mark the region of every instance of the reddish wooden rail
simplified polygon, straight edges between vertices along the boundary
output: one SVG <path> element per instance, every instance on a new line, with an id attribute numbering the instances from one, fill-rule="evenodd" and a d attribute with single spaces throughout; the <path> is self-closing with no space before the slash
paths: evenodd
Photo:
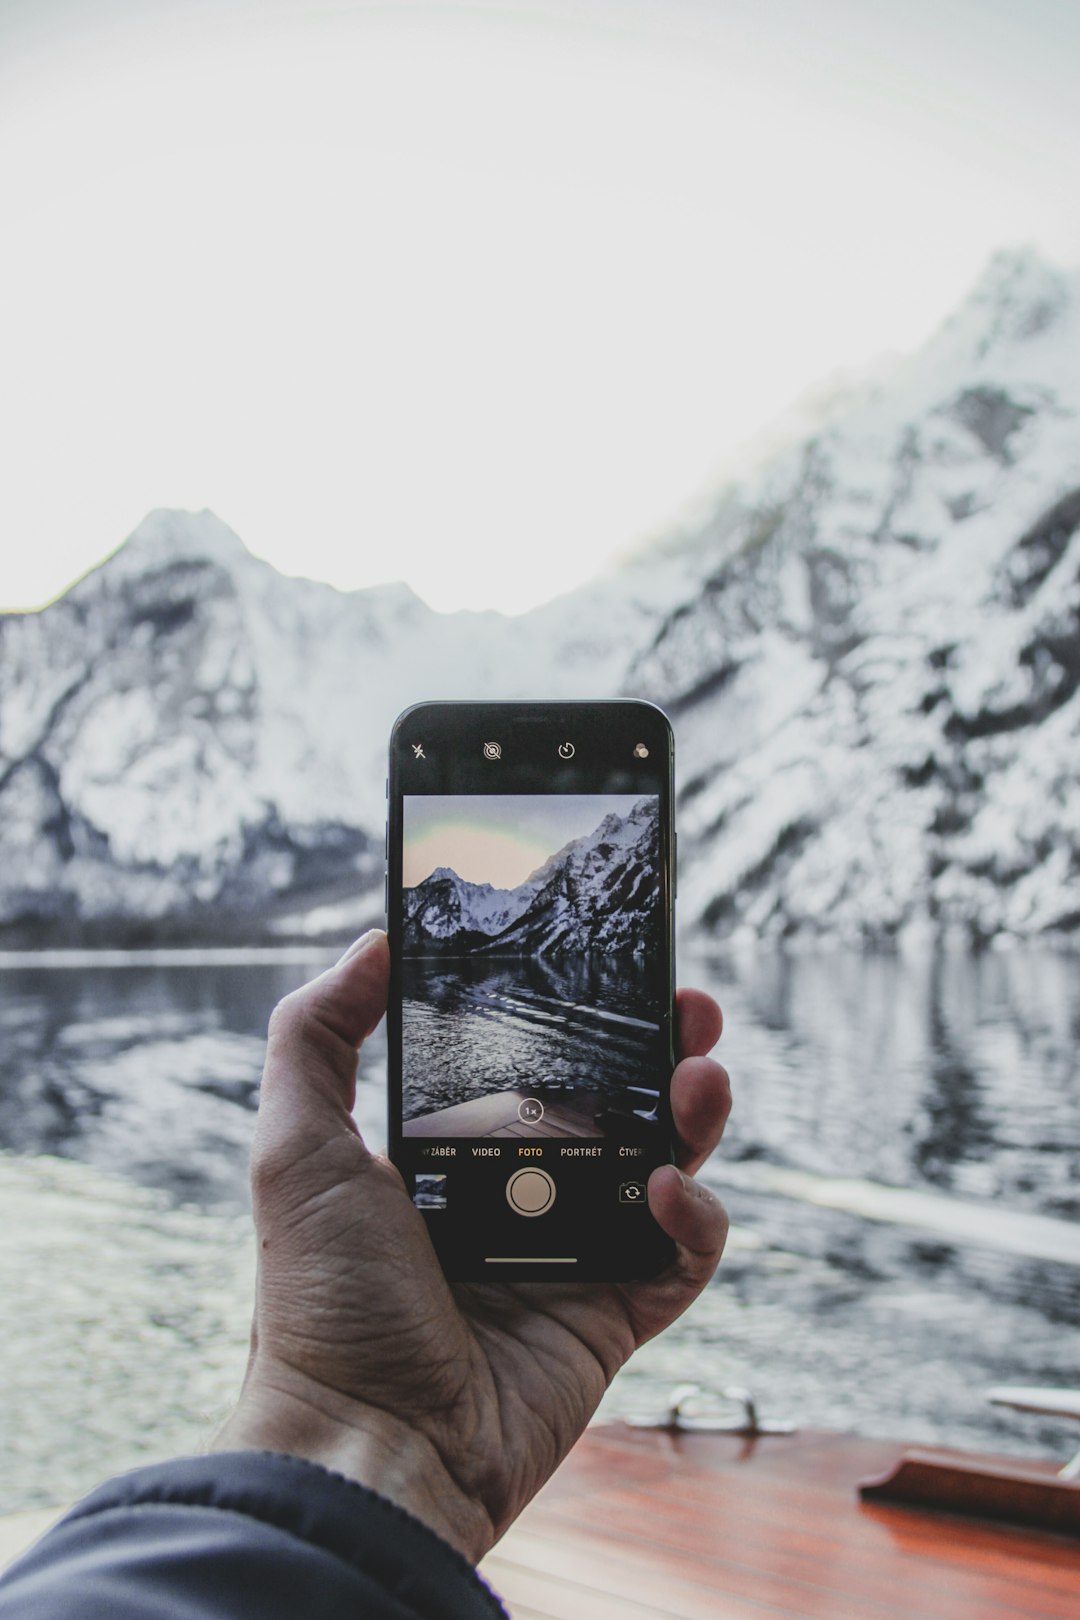
<path id="1" fill-rule="evenodd" d="M 1074 1620 L 1080 1613 L 1080 1546 L 1063 1538 L 929 1512 L 858 1503 L 858 1481 L 887 1471 L 904 1448 L 898 1444 L 816 1432 L 748 1441 L 725 1435 L 659 1433 L 615 1425 L 589 1431 L 559 1472 L 487 1559 L 482 1570 L 517 1620 L 758 1620 L 773 1617 L 826 1617 L 830 1620 L 980 1620 Z"/>

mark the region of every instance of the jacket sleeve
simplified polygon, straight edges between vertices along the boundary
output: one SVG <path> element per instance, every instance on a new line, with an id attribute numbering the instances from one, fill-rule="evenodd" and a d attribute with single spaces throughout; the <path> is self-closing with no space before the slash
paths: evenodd
<path id="1" fill-rule="evenodd" d="M 278 1454 L 239 1451 L 186 1459 L 144 1468 L 104 1484 L 74 1508 L 0 1578 L 0 1620 L 297 1620 L 506 1620 L 505 1610 L 463 1557 L 407 1512 L 371 1491 L 311 1463 Z"/>

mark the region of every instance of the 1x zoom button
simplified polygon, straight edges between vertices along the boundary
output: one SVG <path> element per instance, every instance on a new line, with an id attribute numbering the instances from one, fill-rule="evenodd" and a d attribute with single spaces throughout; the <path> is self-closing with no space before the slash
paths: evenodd
<path id="1" fill-rule="evenodd" d="M 548 1211 L 555 1201 L 556 1191 L 554 1180 L 546 1171 L 534 1166 L 517 1169 L 507 1182 L 506 1195 L 511 1206 L 517 1213 L 527 1216 L 538 1216 Z"/>

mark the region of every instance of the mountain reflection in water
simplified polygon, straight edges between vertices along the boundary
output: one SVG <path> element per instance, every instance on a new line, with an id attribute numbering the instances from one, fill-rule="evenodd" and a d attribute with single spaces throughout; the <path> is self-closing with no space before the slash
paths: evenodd
<path id="1" fill-rule="evenodd" d="M 749 1383 L 774 1415 L 907 1437 L 1004 1449 L 1065 1448 L 1060 1428 L 985 1407 L 981 1391 L 992 1382 L 1069 1383 L 1080 1363 L 1080 1272 L 1061 1244 L 1080 1210 L 1080 957 L 1029 948 L 983 955 L 940 952 L 915 960 L 842 951 L 728 956 L 683 950 L 679 979 L 711 990 L 726 1008 L 721 1057 L 731 1068 L 735 1105 L 723 1148 L 703 1174 L 728 1203 L 735 1229 L 721 1273 L 684 1322 L 647 1347 L 616 1381 L 605 1403 L 615 1413 L 659 1405 L 672 1382 Z M 267 1019 L 274 1002 L 333 958 L 319 960 L 168 965 L 5 966 L 0 972 L 0 1146 L 20 1155 L 78 1159 L 186 1205 L 184 1221 L 205 1210 L 208 1243 L 219 1220 L 246 1205 L 246 1165 Z M 375 1146 L 385 1141 L 385 1049 L 381 1028 L 362 1053 L 357 1112 L 361 1130 Z M 17 1290 L 19 1265 L 40 1270 L 56 1263 L 54 1250 L 37 1251 L 32 1207 L 18 1217 L 7 1286 Z M 515 1015 L 542 1031 L 547 1018 L 581 1017 L 543 1005 L 553 989 L 517 977 Z M 985 1238 L 964 1242 L 934 1222 L 943 1199 L 987 1216 Z M 1010 1252 L 999 1236 L 1010 1219 L 1059 1234 L 1043 1254 Z M 925 1219 L 873 1208 L 878 1186 L 927 1192 Z M 626 1013 L 613 982 L 567 986 L 566 1001 Z M 56 1435 L 35 1432 L 18 1453 L 62 1464 L 66 1439 L 59 1421 Z M 844 1207 L 827 1193 L 834 1178 L 852 1178 L 866 1207 Z M 137 1363 L 138 1346 L 129 1332 L 109 1352 Z M 190 1367 L 192 1343 L 177 1339 L 176 1370 Z M 117 1214 L 114 1250 L 121 1257 L 131 1235 Z M 23 1368 L 35 1364 L 26 1331 L 20 1341 Z M 113 1219 L 104 1202 L 93 1214 L 100 1231 Z M 36 1421 L 33 1394 L 22 1402 L 24 1423 Z M 236 1300 L 237 1334 L 242 1335 L 247 1299 Z M 822 1202 L 800 1195 L 799 1187 L 825 1189 Z M 88 1295 L 79 1310 L 110 1309 Z M 12 1350 L 0 1335 L 0 1371 Z M 132 1428 L 132 1457 L 146 1442 Z M 18 1454 L 2 1459 L 18 1479 Z"/>
<path id="2" fill-rule="evenodd" d="M 643 964 L 630 957 L 614 959 L 594 956 L 555 961 L 533 958 L 412 958 L 403 962 L 404 1116 L 406 1120 L 481 1096 L 530 1085 L 563 1087 L 622 1098 L 627 1087 L 654 1088 L 659 1010 Z"/>

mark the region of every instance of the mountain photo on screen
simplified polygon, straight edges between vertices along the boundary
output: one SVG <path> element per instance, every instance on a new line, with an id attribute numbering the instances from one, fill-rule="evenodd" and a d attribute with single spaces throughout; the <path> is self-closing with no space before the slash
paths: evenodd
<path id="1" fill-rule="evenodd" d="M 573 795 L 406 796 L 404 802 L 402 941 L 403 1130 L 406 1137 L 551 1137 L 638 1140 L 654 1131 L 663 1059 L 660 1048 L 661 940 L 659 800 L 655 795 Z"/>

